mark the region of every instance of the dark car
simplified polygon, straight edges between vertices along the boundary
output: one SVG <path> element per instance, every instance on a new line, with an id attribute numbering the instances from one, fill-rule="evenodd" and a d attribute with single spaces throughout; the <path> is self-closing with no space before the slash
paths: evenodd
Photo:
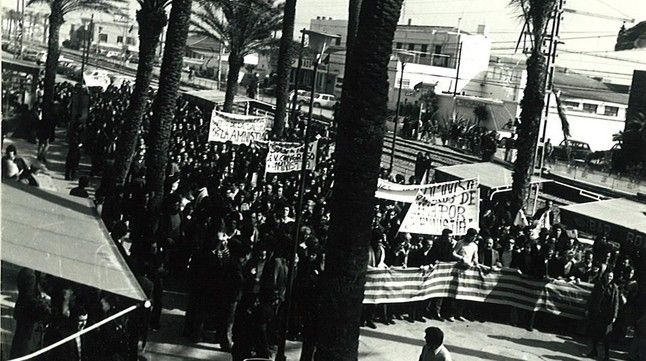
<path id="1" fill-rule="evenodd" d="M 553 148 L 552 156 L 557 160 L 580 160 L 585 161 L 592 152 L 588 143 L 583 142 L 575 140 L 564 140 L 558 145 Z"/>

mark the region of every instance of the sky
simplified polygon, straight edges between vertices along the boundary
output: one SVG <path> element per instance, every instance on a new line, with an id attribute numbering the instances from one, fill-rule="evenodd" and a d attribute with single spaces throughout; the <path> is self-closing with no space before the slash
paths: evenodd
<path id="1" fill-rule="evenodd" d="M 584 69 L 596 69 L 599 64 L 608 61 L 599 57 L 600 53 L 613 51 L 617 33 L 622 24 L 621 18 L 635 18 L 635 23 L 626 23 L 627 28 L 646 19 L 646 0 L 567 0 L 565 7 L 572 10 L 617 17 L 617 19 L 607 19 L 575 13 L 564 12 L 561 27 L 561 39 L 564 43 L 560 45 L 563 63 Z M 522 23 L 514 8 L 509 6 L 510 0 L 405 0 L 399 24 L 406 24 L 409 18 L 414 25 L 458 26 L 460 17 L 461 29 L 468 32 L 475 32 L 479 24 L 487 25 L 489 36 L 492 42 L 492 53 L 504 56 L 514 56 L 514 48 L 522 27 Z M 297 0 L 296 29 L 309 27 L 310 19 L 320 16 L 331 17 L 335 19 L 347 19 L 348 0 Z M 629 68 L 637 67 L 641 68 L 646 67 L 646 61 L 639 57 L 640 64 L 628 63 L 618 63 Z M 3 6 L 15 8 L 17 0 L 0 0 Z M 583 52 L 588 55 L 572 57 L 568 51 Z M 132 13 L 138 7 L 135 0 L 130 0 Z M 631 69 L 627 69 L 622 73 L 632 73 Z"/>
<path id="2" fill-rule="evenodd" d="M 498 53 L 512 53 L 522 25 L 517 15 L 509 5 L 509 0 L 406 0 L 399 23 L 404 24 L 410 19 L 414 25 L 458 26 L 459 18 L 462 18 L 461 28 L 466 31 L 475 32 L 479 24 L 487 25 L 493 48 L 499 48 Z M 588 51 L 613 50 L 617 32 L 622 24 L 621 20 L 611 20 L 577 14 L 565 13 L 562 20 L 561 37 L 565 43 L 564 48 L 580 51 Z M 646 20 L 646 0 L 568 0 L 565 8 L 624 18 L 635 18 L 636 22 Z M 319 0 L 297 0 L 296 28 L 308 27 L 310 19 L 320 16 L 331 17 L 335 19 L 347 19 L 347 0 L 324 0 L 325 6 L 320 6 L 323 2 Z M 627 23 L 627 28 L 632 25 Z"/>

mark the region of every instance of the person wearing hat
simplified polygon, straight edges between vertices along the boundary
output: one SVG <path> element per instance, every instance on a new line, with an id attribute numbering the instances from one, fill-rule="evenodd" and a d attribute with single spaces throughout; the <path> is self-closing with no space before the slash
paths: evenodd
<path id="1" fill-rule="evenodd" d="M 423 346 L 422 351 L 419 358 L 419 361 L 451 361 L 452 359 L 450 352 L 446 348 L 443 344 L 444 339 L 444 335 L 441 329 L 434 327 L 429 327 L 425 329 L 425 340 L 426 344 Z"/>

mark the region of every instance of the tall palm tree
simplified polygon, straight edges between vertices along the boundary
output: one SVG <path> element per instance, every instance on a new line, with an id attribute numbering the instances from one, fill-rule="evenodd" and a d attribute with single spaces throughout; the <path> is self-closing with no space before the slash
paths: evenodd
<path id="1" fill-rule="evenodd" d="M 359 22 L 359 18 L 361 7 L 362 0 L 349 0 L 348 11 L 348 22 L 346 40 L 346 58 L 350 59 L 349 58 L 351 52 L 354 46 L 357 34 Z"/>
<path id="2" fill-rule="evenodd" d="M 148 101 L 148 97 L 156 51 L 162 31 L 167 22 L 167 15 L 165 9 L 169 4 L 171 0 L 137 0 L 141 8 L 137 12 L 137 19 L 139 26 L 139 51 L 137 72 L 133 91 L 130 96 L 128 108 L 125 114 L 126 118 L 123 124 L 118 138 L 114 169 L 114 186 L 123 185 L 131 165 L 139 132 Z"/>
<path id="3" fill-rule="evenodd" d="M 272 132 L 274 136 L 281 136 L 284 130 L 285 117 L 287 112 L 287 105 L 291 99 L 288 99 L 289 85 L 289 77 L 293 59 L 292 55 L 293 45 L 293 39 L 295 23 L 296 0 L 286 0 L 284 8 L 284 15 L 282 23 L 282 30 L 277 65 L 276 102 Z"/>
<path id="4" fill-rule="evenodd" d="M 190 23 L 192 0 L 172 0 L 172 4 L 169 19 L 160 74 L 158 91 L 152 106 L 152 117 L 150 123 L 149 141 L 150 145 L 146 155 L 146 163 L 147 169 L 146 180 L 148 189 L 153 192 L 150 207 L 151 213 L 156 220 L 160 213 L 164 192 L 165 172 L 167 163 L 172 125 L 177 108 L 177 99 L 181 78 L 183 59 Z"/>
<path id="5" fill-rule="evenodd" d="M 520 124 L 518 128 L 518 137 L 517 142 L 518 154 L 514 166 L 512 190 L 512 210 L 514 214 L 523 207 L 529 193 L 530 178 L 533 171 L 533 162 L 536 150 L 542 112 L 545 104 L 545 89 L 547 70 L 547 62 L 542 49 L 542 45 L 547 33 L 546 29 L 551 15 L 556 8 L 559 0 L 512 0 L 511 4 L 522 11 L 522 18 L 529 27 L 533 46 L 526 64 L 527 70 L 527 80 L 521 104 Z"/>
<path id="6" fill-rule="evenodd" d="M 91 10 L 105 12 L 110 12 L 116 9 L 115 3 L 124 2 L 127 0 L 29 0 L 27 6 L 40 3 L 48 5 L 50 9 L 49 22 L 48 50 L 45 64 L 45 68 L 42 109 L 43 113 L 43 119 L 51 120 L 53 116 L 51 112 L 54 98 L 54 92 L 55 80 L 60 52 L 59 37 L 60 29 L 65 20 L 65 16 L 70 13 L 81 10 Z"/>
<path id="7" fill-rule="evenodd" d="M 318 336 L 316 360 L 357 360 L 359 331 L 370 240 L 372 235 L 371 228 L 375 201 L 374 194 L 376 190 L 387 110 L 388 86 L 387 68 L 392 50 L 392 43 L 403 0 L 363 0 L 359 20 L 356 42 L 363 45 L 354 49 L 347 65 L 342 92 L 340 109 L 336 120 L 339 125 L 335 153 L 335 183 L 330 203 L 331 211 L 330 237 L 326 247 L 326 269 L 322 276 L 319 290 L 321 310 L 326 312 L 319 312 Z"/>
<path id="8" fill-rule="evenodd" d="M 227 84 L 223 109 L 226 113 L 231 111 L 235 95 L 237 91 L 239 72 L 243 65 L 245 56 L 258 51 L 263 50 L 275 45 L 276 41 L 272 36 L 273 32 L 281 29 L 281 22 L 283 14 L 284 3 L 275 4 L 273 0 L 241 0 L 237 1 L 223 0 L 199 0 L 200 8 L 196 10 L 192 21 L 193 33 L 225 42 L 229 50 Z M 224 18 L 220 18 L 219 13 L 220 11 Z"/>

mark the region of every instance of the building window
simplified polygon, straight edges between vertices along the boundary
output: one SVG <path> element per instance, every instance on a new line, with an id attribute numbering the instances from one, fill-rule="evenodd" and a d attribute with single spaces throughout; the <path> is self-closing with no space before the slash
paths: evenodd
<path id="1" fill-rule="evenodd" d="M 410 88 L 410 79 L 405 79 L 405 78 L 403 79 L 399 79 L 401 80 L 401 87 L 402 89 L 406 89 Z M 400 81 L 397 81 L 396 89 L 397 88 L 399 88 L 400 82 Z"/>
<path id="2" fill-rule="evenodd" d="M 614 106 L 605 106 L 604 115 L 608 116 L 617 117 L 618 115 L 619 108 Z"/>
<path id="3" fill-rule="evenodd" d="M 580 103 L 576 102 L 568 101 L 564 101 L 562 102 L 565 107 L 571 109 L 578 109 L 580 105 Z"/>
<path id="4" fill-rule="evenodd" d="M 340 46 L 341 44 L 341 38 L 339 37 L 335 39 L 335 44 L 336 46 Z"/>
<path id="5" fill-rule="evenodd" d="M 398 49 L 402 49 L 402 44 L 401 42 L 397 42 L 396 44 L 396 48 Z"/>
<path id="6" fill-rule="evenodd" d="M 434 48 L 434 54 L 442 54 L 442 45 L 435 45 Z"/>
<path id="7" fill-rule="evenodd" d="M 99 42 L 107 42 L 108 40 L 108 34 L 99 34 Z"/>
<path id="8" fill-rule="evenodd" d="M 408 50 L 414 51 L 415 49 L 415 44 L 411 43 L 409 44 L 408 45 Z"/>
<path id="9" fill-rule="evenodd" d="M 119 44 L 122 44 L 123 42 L 123 36 L 117 36 L 117 41 L 115 41 Z"/>
<path id="10" fill-rule="evenodd" d="M 422 44 L 421 47 L 420 51 L 422 52 L 421 57 L 425 57 L 427 56 L 428 46 L 427 44 Z"/>
<path id="11" fill-rule="evenodd" d="M 129 45 L 135 45 L 135 38 L 133 37 L 126 37 L 126 44 Z"/>
<path id="12" fill-rule="evenodd" d="M 583 106 L 583 111 L 589 113 L 597 113 L 598 105 L 594 104 L 590 104 L 584 103 Z"/>

